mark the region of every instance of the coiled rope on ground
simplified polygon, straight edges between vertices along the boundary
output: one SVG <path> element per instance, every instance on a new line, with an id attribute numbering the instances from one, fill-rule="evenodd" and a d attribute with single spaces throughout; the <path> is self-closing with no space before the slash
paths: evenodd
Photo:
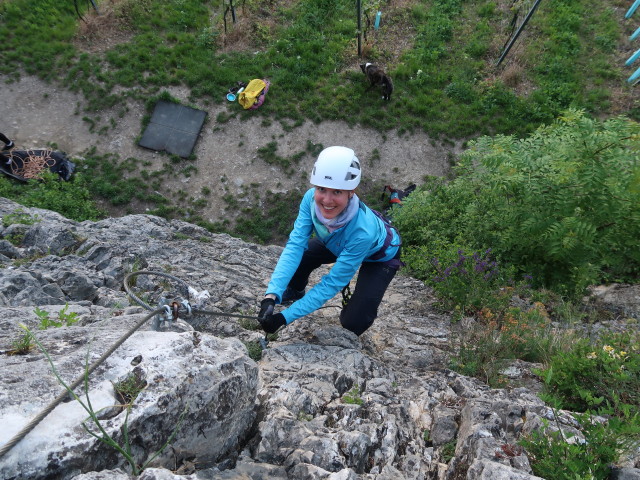
<path id="1" fill-rule="evenodd" d="M 28 156 L 24 158 L 18 157 L 12 154 L 7 155 L 11 160 L 10 166 L 13 174 L 28 179 L 34 179 L 39 178 L 42 171 L 54 166 L 57 161 L 51 156 L 52 152 L 51 150 L 45 150 L 39 155 L 27 150 Z M 22 167 L 17 166 L 22 163 Z M 14 160 L 14 156 L 18 161 Z"/>

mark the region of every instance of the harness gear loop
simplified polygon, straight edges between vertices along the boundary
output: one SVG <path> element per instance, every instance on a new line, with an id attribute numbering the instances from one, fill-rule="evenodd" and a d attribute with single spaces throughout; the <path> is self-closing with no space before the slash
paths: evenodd
<path id="1" fill-rule="evenodd" d="M 349 284 L 347 284 L 342 290 L 341 292 L 342 296 L 342 304 L 343 308 L 346 307 L 352 295 Z"/>
<path id="2" fill-rule="evenodd" d="M 171 312 L 173 316 L 172 318 L 174 322 L 177 320 L 178 320 L 178 306 L 179 308 L 178 302 L 174 302 L 171 302 Z"/>

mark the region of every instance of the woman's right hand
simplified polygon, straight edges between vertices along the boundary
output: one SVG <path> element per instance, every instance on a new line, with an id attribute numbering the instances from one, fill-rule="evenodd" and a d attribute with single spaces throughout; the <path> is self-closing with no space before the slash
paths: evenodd
<path id="1" fill-rule="evenodd" d="M 275 299 L 269 297 L 265 297 L 262 301 L 260 305 L 259 319 L 264 320 L 268 316 L 273 315 L 275 304 Z"/>

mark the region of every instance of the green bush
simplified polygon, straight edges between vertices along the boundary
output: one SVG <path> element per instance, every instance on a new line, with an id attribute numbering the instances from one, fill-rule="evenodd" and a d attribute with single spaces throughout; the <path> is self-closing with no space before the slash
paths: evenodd
<path id="1" fill-rule="evenodd" d="M 570 350 L 559 353 L 552 358 L 549 365 L 540 373 L 545 380 L 545 399 L 549 402 L 570 410 L 584 412 L 590 410 L 620 416 L 636 413 L 640 414 L 640 334 L 607 334 L 593 343 L 588 339 L 579 339 Z"/>
<path id="2" fill-rule="evenodd" d="M 416 257 L 431 258 L 434 247 L 463 245 L 476 251 L 490 248 L 504 263 L 515 266 L 520 273 L 536 272 L 536 286 L 545 286 L 570 295 L 579 295 L 592 282 L 636 280 L 640 273 L 640 250 L 636 247 L 640 234 L 640 166 L 637 161 L 639 124 L 620 117 L 601 122 L 590 118 L 580 111 L 569 110 L 551 125 L 541 127 L 528 138 L 520 139 L 511 136 L 483 137 L 473 141 L 455 168 L 456 177 L 452 181 L 432 180 L 405 200 L 403 208 L 394 210 L 394 222 L 401 232 L 408 252 L 409 267 L 425 279 L 429 271 Z"/>
<path id="3" fill-rule="evenodd" d="M 542 397 L 546 402 L 556 407 L 585 413 L 577 416 L 578 428 L 585 440 L 574 442 L 549 425 L 521 439 L 521 443 L 527 451 L 535 474 L 549 480 L 566 480 L 578 478 L 609 479 L 610 466 L 619 460 L 620 456 L 640 446 L 640 334 L 634 333 L 608 333 L 594 341 L 584 338 L 576 340 L 552 356 L 546 368 L 539 372 L 545 381 Z M 594 413 L 601 416 L 599 420 L 593 417 Z"/>
<path id="4" fill-rule="evenodd" d="M 550 429 L 548 423 L 543 430 L 536 430 L 519 442 L 526 450 L 534 475 L 549 480 L 570 480 L 583 479 L 604 480 L 610 478 L 611 465 L 618 461 L 622 452 L 629 451 L 634 445 L 634 440 L 640 431 L 640 423 L 637 417 L 626 423 L 614 418 L 605 423 L 599 422 L 589 415 L 583 414 L 576 418 L 579 430 L 585 439 L 571 438 L 558 431 Z"/>
<path id="5" fill-rule="evenodd" d="M 55 211 L 67 218 L 78 221 L 91 220 L 96 220 L 104 217 L 104 213 L 96 204 L 88 189 L 84 177 L 80 174 L 75 174 L 71 181 L 61 181 L 58 175 L 46 171 L 40 181 L 30 181 L 26 183 L 20 183 L 4 178 L 0 178 L 0 195 L 28 207 L 35 207 Z"/>
<path id="6" fill-rule="evenodd" d="M 495 309 L 504 308 L 508 303 L 510 295 L 501 295 L 501 290 L 515 284 L 510 269 L 501 269 L 497 261 L 491 257 L 489 248 L 484 252 L 465 253 L 463 249 L 457 249 L 455 257 L 448 251 L 442 257 L 434 256 L 430 262 L 433 268 L 434 275 L 428 277 L 426 283 L 432 286 L 447 311 L 456 310 L 462 314 L 472 314 L 484 307 Z"/>
<path id="7" fill-rule="evenodd" d="M 519 359 L 530 362 L 546 362 L 554 354 L 562 348 L 563 342 L 569 340 L 567 336 L 558 335 L 554 330 L 544 305 L 536 302 L 530 308 L 521 308 L 508 306 L 496 309 L 485 307 L 475 314 L 476 322 L 473 328 L 467 329 L 461 328 L 455 329 L 452 338 L 454 350 L 450 360 L 450 367 L 464 375 L 476 377 L 495 387 L 504 386 L 505 382 L 502 372 L 507 365 L 515 359 Z M 497 300 L 507 304 L 515 292 L 510 289 L 506 289 Z"/>

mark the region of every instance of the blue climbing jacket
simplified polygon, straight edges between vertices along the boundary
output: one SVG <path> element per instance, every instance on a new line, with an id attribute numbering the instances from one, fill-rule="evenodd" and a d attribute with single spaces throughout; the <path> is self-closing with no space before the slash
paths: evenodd
<path id="1" fill-rule="evenodd" d="M 277 296 L 277 303 L 281 301 L 282 295 L 298 267 L 304 252 L 308 247 L 308 242 L 313 232 L 338 259 L 327 274 L 299 300 L 281 312 L 286 320 L 287 324 L 318 309 L 349 283 L 364 261 L 386 262 L 392 260 L 397 253 L 400 243 L 400 238 L 396 230 L 388 225 L 378 214 L 361 202 L 357 214 L 344 226 L 325 236 L 321 236 L 314 223 L 318 222 L 315 214 L 314 199 L 314 187 L 305 193 L 301 202 L 298 215 L 287 243 L 278 261 L 266 291 Z"/>

